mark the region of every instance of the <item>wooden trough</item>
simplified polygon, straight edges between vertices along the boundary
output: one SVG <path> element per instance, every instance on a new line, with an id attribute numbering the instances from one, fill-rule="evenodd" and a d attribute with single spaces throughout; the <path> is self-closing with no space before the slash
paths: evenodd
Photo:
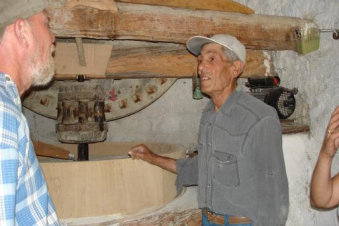
<path id="1" fill-rule="evenodd" d="M 59 219 L 91 217 L 114 215 L 118 217 L 153 211 L 163 206 L 175 198 L 177 194 L 175 186 L 176 175 L 160 168 L 139 160 L 133 160 L 126 156 L 129 149 L 138 143 L 106 143 L 89 144 L 90 154 L 90 161 L 82 161 L 58 160 L 50 158 L 39 157 L 39 161 L 47 181 L 48 188 L 56 208 Z M 148 143 L 149 147 L 157 153 L 168 157 L 181 158 L 185 156 L 185 151 L 182 146 L 166 144 Z M 60 145 L 76 155 L 77 145 Z"/>

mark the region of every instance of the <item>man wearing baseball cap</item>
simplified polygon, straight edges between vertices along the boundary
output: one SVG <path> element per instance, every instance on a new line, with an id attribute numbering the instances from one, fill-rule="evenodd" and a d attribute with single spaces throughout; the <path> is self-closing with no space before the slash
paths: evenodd
<path id="1" fill-rule="evenodd" d="M 194 185 L 198 184 L 198 204 L 202 211 L 202 225 L 249 225 L 272 226 L 285 225 L 289 207 L 288 184 L 282 149 L 282 142 L 281 127 L 276 111 L 265 103 L 243 92 L 236 90 L 237 80 L 246 65 L 246 48 L 234 36 L 219 34 L 210 38 L 201 36 L 196 36 L 189 39 L 187 43 L 187 48 L 192 54 L 197 56 L 198 62 L 197 70 L 200 78 L 201 91 L 210 97 L 211 101 L 207 105 L 202 114 L 199 131 L 198 146 L 198 155 L 192 158 L 176 160 L 154 154 L 148 147 L 143 144 L 133 147 L 129 153 L 133 159 L 141 159 L 178 174 L 177 181 L 177 186 L 179 190 L 184 186 Z"/>
<path id="2" fill-rule="evenodd" d="M 47 0 L 1 0 L 0 5 L 0 148 L 0 225 L 59 225 L 58 220 L 53 203 L 48 192 L 45 180 L 30 139 L 29 128 L 25 117 L 22 112 L 21 97 L 31 86 L 39 86 L 47 84 L 52 78 L 54 74 L 54 62 L 52 56 L 55 38 L 48 28 L 48 20 L 43 10 L 46 6 Z"/>

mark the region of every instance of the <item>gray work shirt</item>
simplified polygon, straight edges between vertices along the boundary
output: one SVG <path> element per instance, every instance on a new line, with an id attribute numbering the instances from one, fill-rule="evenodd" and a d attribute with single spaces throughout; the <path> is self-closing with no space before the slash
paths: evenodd
<path id="1" fill-rule="evenodd" d="M 288 184 L 282 148 L 281 126 L 275 110 L 261 101 L 243 92 L 234 91 L 221 108 L 215 113 L 213 102 L 209 103 L 203 112 L 200 124 L 198 144 L 198 157 L 177 160 L 177 170 L 178 174 L 177 183 L 178 190 L 181 186 L 198 184 L 198 203 L 200 208 L 209 208 L 215 212 L 233 215 L 250 217 L 255 225 L 271 226 L 276 225 L 285 225 L 289 207 Z"/>

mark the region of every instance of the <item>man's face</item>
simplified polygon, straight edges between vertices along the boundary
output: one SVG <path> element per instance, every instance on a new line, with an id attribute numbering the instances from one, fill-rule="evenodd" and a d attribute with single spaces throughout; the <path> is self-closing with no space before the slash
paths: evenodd
<path id="1" fill-rule="evenodd" d="M 35 51 L 31 56 L 31 64 L 32 82 L 32 86 L 39 86 L 44 85 L 50 82 L 53 77 L 55 70 L 54 60 L 52 55 L 54 50 L 54 44 L 55 39 L 53 35 L 50 31 L 48 25 L 48 19 L 44 13 L 40 13 L 33 16 L 29 19 L 31 26 L 33 34 Z"/>
<path id="2" fill-rule="evenodd" d="M 210 43 L 205 45 L 202 50 L 198 58 L 198 73 L 200 77 L 201 89 L 202 92 L 212 97 L 219 94 L 223 93 L 226 89 L 230 87 L 232 78 L 230 74 L 230 64 L 227 60 L 222 50 L 222 46 L 214 43 Z"/>

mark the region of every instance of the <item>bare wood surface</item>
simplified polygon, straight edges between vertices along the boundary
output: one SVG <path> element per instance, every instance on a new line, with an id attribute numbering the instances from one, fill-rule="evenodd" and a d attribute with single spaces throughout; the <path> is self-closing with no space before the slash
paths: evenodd
<path id="1" fill-rule="evenodd" d="M 76 51 L 74 43 L 67 43 L 57 42 L 55 58 L 56 70 L 56 79 L 75 79 L 77 74 L 82 74 L 89 78 L 143 78 L 162 77 L 185 78 L 192 77 L 196 70 L 197 66 L 196 57 L 190 54 L 183 45 L 175 44 L 139 42 L 127 41 L 113 41 L 102 44 L 84 43 L 84 50 L 88 65 L 90 65 L 85 67 L 79 66 L 74 61 L 76 58 Z M 246 67 L 242 77 L 246 78 L 251 77 L 273 76 L 273 66 L 272 61 L 269 55 L 260 50 L 248 50 Z"/>
<path id="2" fill-rule="evenodd" d="M 107 64 L 111 54 L 112 50 L 112 44 L 87 44 L 83 42 L 83 53 L 86 60 L 86 64 L 85 66 L 78 64 L 78 53 L 76 43 L 67 43 L 57 42 L 55 52 L 55 57 L 54 57 L 56 69 L 56 79 L 76 79 L 76 75 L 90 75 L 94 77 L 100 75 L 105 75 Z"/>
<path id="3" fill-rule="evenodd" d="M 84 50 L 83 45 L 82 38 L 76 37 L 75 40 L 76 40 L 77 52 L 78 52 L 79 64 L 82 66 L 86 66 L 86 59 L 84 55 Z"/>
<path id="4" fill-rule="evenodd" d="M 59 219 L 113 215 L 121 216 L 130 215 L 142 212 L 149 212 L 163 206 L 173 199 L 176 195 L 175 181 L 176 175 L 143 161 L 133 160 L 129 158 L 119 159 L 112 158 L 112 156 L 126 155 L 128 150 L 138 142 L 119 142 L 114 143 L 102 142 L 89 145 L 89 161 L 59 161 L 43 159 L 40 162 L 52 198 L 55 205 Z M 185 154 L 184 147 L 177 145 L 147 143 L 158 154 L 174 158 L 183 158 Z M 76 145 L 60 145 L 65 148 L 76 150 Z M 100 160 L 95 160 L 98 156 Z"/>
<path id="5" fill-rule="evenodd" d="M 150 5 L 154 5 L 174 7 L 192 9 L 201 9 L 221 11 L 228 12 L 237 12 L 245 14 L 253 14 L 254 12 L 253 10 L 246 6 L 236 2 L 228 0 L 192 0 L 138 0 L 116 0 L 116 2 L 134 3 Z"/>
<path id="6" fill-rule="evenodd" d="M 310 127 L 307 125 L 295 122 L 296 121 L 292 119 L 288 119 L 286 120 L 280 120 L 280 121 L 282 128 L 282 133 L 285 134 L 293 134 L 297 133 L 308 132 L 310 131 Z"/>
<path id="7" fill-rule="evenodd" d="M 118 10 L 117 14 L 109 10 L 104 10 L 86 6 L 68 8 L 64 5 L 62 0 L 55 0 L 50 6 L 48 12 L 50 19 L 50 27 L 57 37 L 86 37 L 100 39 L 122 39 L 156 41 L 178 43 L 185 43 L 190 36 L 197 35 L 204 35 L 209 36 L 213 34 L 226 33 L 236 36 L 247 48 L 256 49 L 281 50 L 296 50 L 297 46 L 297 41 L 301 39 L 307 39 L 310 29 L 315 29 L 317 25 L 310 21 L 298 18 L 261 15 L 247 15 L 238 13 L 203 10 L 194 10 L 168 7 L 126 3 L 116 3 Z M 303 31 L 296 34 L 296 30 Z"/>
<path id="8" fill-rule="evenodd" d="M 53 145 L 45 143 L 38 141 L 33 141 L 34 149 L 37 156 L 52 157 L 52 158 L 65 159 L 74 159 L 74 155 L 70 153 L 71 152 L 63 148 Z"/>

